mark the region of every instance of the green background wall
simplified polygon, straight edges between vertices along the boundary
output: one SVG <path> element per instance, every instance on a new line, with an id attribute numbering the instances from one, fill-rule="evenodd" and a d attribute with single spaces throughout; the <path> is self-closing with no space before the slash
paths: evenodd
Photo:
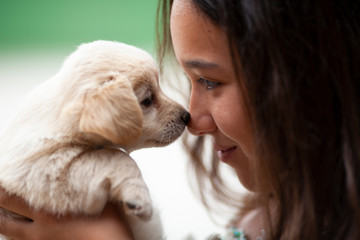
<path id="1" fill-rule="evenodd" d="M 19 51 L 30 49 L 58 48 L 63 49 L 73 48 L 83 42 L 87 42 L 99 39 L 111 40 L 115 40 L 127 43 L 150 50 L 154 48 L 155 32 L 155 21 L 157 4 L 157 0 L 0 0 L 0 53 Z"/>

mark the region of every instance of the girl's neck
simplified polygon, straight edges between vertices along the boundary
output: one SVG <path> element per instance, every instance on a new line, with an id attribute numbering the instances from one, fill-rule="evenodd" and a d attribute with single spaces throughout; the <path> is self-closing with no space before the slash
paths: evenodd
<path id="1" fill-rule="evenodd" d="M 242 214 L 233 222 L 233 226 L 239 229 L 244 229 L 246 235 L 248 240 L 259 239 L 263 239 L 258 237 L 263 237 L 265 229 L 270 229 L 271 225 L 275 224 L 276 216 L 277 202 L 274 198 L 270 198 L 268 203 L 268 207 L 261 205 L 257 206 L 252 209 L 247 211 Z"/>

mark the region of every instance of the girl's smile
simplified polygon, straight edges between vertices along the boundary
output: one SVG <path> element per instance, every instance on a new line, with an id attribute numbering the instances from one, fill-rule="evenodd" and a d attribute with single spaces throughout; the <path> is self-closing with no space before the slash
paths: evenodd
<path id="1" fill-rule="evenodd" d="M 232 156 L 233 156 L 235 151 L 237 150 L 237 146 L 222 146 L 214 144 L 214 148 L 217 153 L 217 155 L 221 161 L 225 162 L 225 163 L 230 160 Z"/>

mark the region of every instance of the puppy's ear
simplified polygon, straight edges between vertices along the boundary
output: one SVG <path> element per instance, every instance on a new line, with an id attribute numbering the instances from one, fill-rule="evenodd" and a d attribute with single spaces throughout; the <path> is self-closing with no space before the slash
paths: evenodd
<path id="1" fill-rule="evenodd" d="M 143 120 L 141 108 L 133 91 L 130 81 L 121 76 L 116 76 L 116 77 L 95 90 L 93 93 L 87 95 L 84 101 L 79 124 L 80 130 L 85 133 L 95 133 L 112 142 L 118 145 L 127 144 L 136 140 L 140 135 L 142 131 L 142 124 Z"/>

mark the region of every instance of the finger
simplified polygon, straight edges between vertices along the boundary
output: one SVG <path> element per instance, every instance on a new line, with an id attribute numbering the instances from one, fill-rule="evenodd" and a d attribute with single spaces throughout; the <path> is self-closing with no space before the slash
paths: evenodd
<path id="1" fill-rule="evenodd" d="M 0 206 L 10 211 L 15 213 L 26 217 L 32 219 L 34 214 L 33 212 L 25 202 L 23 199 L 7 192 L 2 188 L 0 186 Z"/>
<path id="2" fill-rule="evenodd" d="M 14 221 L 5 219 L 1 219 L 0 224 L 0 234 L 4 234 L 2 235 L 9 237 L 7 238 L 19 240 L 25 239 L 25 236 L 27 236 L 26 232 L 28 232 L 29 225 L 32 223 L 28 223 L 20 221 Z"/>

